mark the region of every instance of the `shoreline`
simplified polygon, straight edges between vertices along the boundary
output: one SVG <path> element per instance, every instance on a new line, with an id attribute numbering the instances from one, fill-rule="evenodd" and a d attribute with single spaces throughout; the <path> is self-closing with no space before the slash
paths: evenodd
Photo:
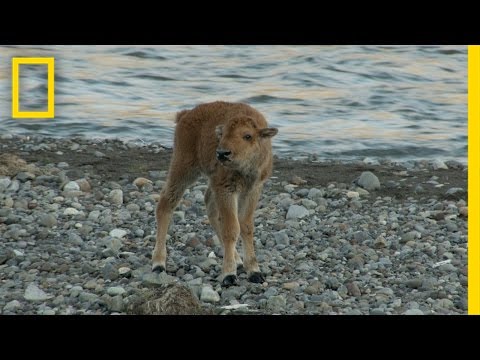
<path id="1" fill-rule="evenodd" d="M 155 231 L 154 206 L 168 169 L 171 151 L 157 143 L 144 145 L 112 139 L 92 140 L 77 138 L 64 139 L 2 135 L 0 139 L 0 308 L 2 314 L 97 314 L 129 313 L 133 304 L 147 300 L 146 289 L 167 287 L 173 284 L 185 286 L 196 296 L 198 310 L 216 313 L 349 314 L 467 314 L 467 166 L 456 161 L 426 160 L 399 162 L 373 160 L 344 162 L 339 161 L 293 160 L 275 157 L 272 177 L 266 184 L 257 210 L 255 235 L 258 260 L 268 282 L 259 285 L 248 283 L 245 274 L 239 274 L 239 285 L 223 290 L 218 281 L 222 260 L 222 251 L 207 221 L 203 198 L 206 182 L 202 177 L 185 195 L 177 210 L 169 232 L 167 274 L 152 274 L 149 269 Z M 372 172 L 380 181 L 380 189 L 366 191 L 353 183 L 364 172 Z M 248 310 L 221 308 L 248 304 Z M 303 208 L 301 213 L 287 215 L 295 206 Z"/>

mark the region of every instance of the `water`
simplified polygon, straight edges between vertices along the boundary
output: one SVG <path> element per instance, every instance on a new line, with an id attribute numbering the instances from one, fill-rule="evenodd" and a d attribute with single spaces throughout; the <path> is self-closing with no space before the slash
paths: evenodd
<path id="1" fill-rule="evenodd" d="M 463 46 L 183 46 L 38 46 L 0 47 L 0 131 L 26 135 L 39 134 L 57 137 L 83 136 L 91 138 L 114 137 L 149 142 L 156 141 L 172 147 L 175 111 L 192 108 L 196 104 L 218 100 L 247 102 L 265 114 L 271 125 L 279 128 L 279 133 L 274 140 L 274 152 L 280 156 L 301 157 L 305 154 L 317 154 L 319 158 L 360 159 L 367 157 L 399 160 L 436 158 L 466 161 L 467 151 L 467 48 Z M 55 57 L 55 119 L 11 119 L 11 60 L 12 56 L 27 57 Z M 45 109 L 47 87 L 45 69 L 36 70 L 34 66 L 20 70 L 21 109 Z"/>

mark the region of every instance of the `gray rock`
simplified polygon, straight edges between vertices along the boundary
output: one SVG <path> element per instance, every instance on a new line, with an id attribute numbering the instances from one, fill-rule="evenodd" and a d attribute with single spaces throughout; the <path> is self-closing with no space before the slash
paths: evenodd
<path id="1" fill-rule="evenodd" d="M 268 298 L 267 303 L 267 309 L 273 312 L 278 312 L 283 311 L 286 305 L 286 299 L 281 295 L 278 295 Z"/>
<path id="2" fill-rule="evenodd" d="M 115 189 L 111 191 L 110 190 L 109 196 L 108 198 L 110 203 L 116 205 L 122 205 L 123 203 L 123 191 L 119 189 Z"/>
<path id="3" fill-rule="evenodd" d="M 444 309 L 450 309 L 454 307 L 454 303 L 449 299 L 443 298 L 445 299 L 438 299 L 433 306 L 433 307 L 435 310 Z"/>
<path id="4" fill-rule="evenodd" d="M 286 219 L 295 219 L 302 218 L 309 215 L 309 212 L 305 207 L 296 205 L 291 205 L 289 208 L 288 213 L 287 211 Z"/>
<path id="5" fill-rule="evenodd" d="M 111 296 L 122 295 L 127 292 L 126 291 L 123 287 L 117 286 L 113 286 L 115 287 L 109 287 L 107 290 L 107 294 Z"/>
<path id="6" fill-rule="evenodd" d="M 357 284 L 357 282 L 351 282 L 346 284 L 347 292 L 348 290 L 347 294 L 351 296 L 357 297 L 361 296 L 361 292 Z"/>
<path id="7" fill-rule="evenodd" d="M 78 183 L 74 181 L 70 181 L 64 185 L 63 190 L 64 191 L 68 192 L 69 191 L 80 191 L 80 187 Z"/>
<path id="8" fill-rule="evenodd" d="M 449 188 L 446 192 L 445 195 L 454 197 L 458 196 L 461 196 L 465 194 L 465 189 L 457 187 L 451 187 L 453 188 Z"/>
<path id="9" fill-rule="evenodd" d="M 320 198 L 323 198 L 325 194 L 325 191 L 322 189 L 315 188 L 311 188 L 307 196 L 310 200 L 316 201 Z"/>
<path id="10" fill-rule="evenodd" d="M 308 209 L 313 209 L 317 207 L 319 205 L 316 202 L 309 199 L 302 199 L 302 201 L 301 202 L 304 207 Z"/>
<path id="11" fill-rule="evenodd" d="M 34 284 L 29 284 L 25 291 L 24 296 L 25 299 L 29 301 L 44 301 L 53 298 L 53 296 L 49 295 L 39 288 Z"/>
<path id="12" fill-rule="evenodd" d="M 101 212 L 98 210 L 94 210 L 90 212 L 88 216 L 88 220 L 92 221 L 93 222 L 97 222 L 100 216 Z"/>
<path id="13" fill-rule="evenodd" d="M 238 300 L 241 296 L 247 292 L 247 288 L 244 286 L 232 286 L 228 288 L 223 290 L 220 297 L 226 301 L 229 301 L 234 299 Z"/>
<path id="14" fill-rule="evenodd" d="M 215 303 L 220 301 L 220 297 L 218 293 L 209 286 L 203 286 L 201 291 L 200 300 L 204 302 Z"/>
<path id="15" fill-rule="evenodd" d="M 123 238 L 127 233 L 128 232 L 122 229 L 118 229 L 118 228 L 110 231 L 109 235 L 114 238 Z"/>
<path id="16" fill-rule="evenodd" d="M 40 214 L 39 221 L 40 225 L 50 228 L 57 225 L 57 221 L 56 217 L 52 214 L 42 214 L 41 216 Z"/>
<path id="17" fill-rule="evenodd" d="M 173 221 L 177 222 L 185 220 L 185 212 L 183 211 L 175 211 L 173 214 Z"/>
<path id="18" fill-rule="evenodd" d="M 288 236 L 285 231 L 286 230 L 282 230 L 273 234 L 277 245 L 289 245 L 290 243 L 289 237 Z"/>
<path id="19" fill-rule="evenodd" d="M 411 279 L 407 280 L 405 284 L 408 288 L 417 289 L 421 287 L 423 282 L 423 279 L 421 278 L 414 278 L 416 279 Z"/>
<path id="20" fill-rule="evenodd" d="M 356 182 L 359 186 L 369 191 L 375 190 L 380 188 L 380 182 L 377 176 L 372 173 L 373 172 L 365 171 L 367 172 L 363 172 Z"/>
<path id="21" fill-rule="evenodd" d="M 22 306 L 20 302 L 16 300 L 13 300 L 9 302 L 4 306 L 3 311 L 15 312 L 17 310 L 22 308 Z"/>
<path id="22" fill-rule="evenodd" d="M 431 166 L 434 170 L 443 169 L 448 169 L 447 165 L 442 161 L 438 159 L 434 159 L 430 164 Z"/>
<path id="23" fill-rule="evenodd" d="M 17 180 L 12 180 L 8 188 L 7 187 L 7 191 L 12 192 L 17 192 L 20 188 L 20 182 Z"/>
<path id="24" fill-rule="evenodd" d="M 119 276 L 118 271 L 112 264 L 108 263 L 101 269 L 102 277 L 106 280 L 113 280 L 111 281 L 118 279 Z"/>
<path id="25" fill-rule="evenodd" d="M 120 312 L 124 311 L 125 305 L 123 299 L 121 295 L 115 295 L 117 296 L 113 296 L 109 302 L 107 302 L 107 306 L 108 306 L 110 311 L 113 312 Z"/>
<path id="26" fill-rule="evenodd" d="M 11 182 L 10 178 L 6 177 L 2 177 L 1 179 L 0 177 L 0 193 L 5 191 L 9 186 L 11 183 Z"/>
<path id="27" fill-rule="evenodd" d="M 22 182 L 25 182 L 29 180 L 34 180 L 36 176 L 32 173 L 28 172 L 20 172 L 16 174 L 16 179 Z"/>
<path id="28" fill-rule="evenodd" d="M 174 277 L 169 275 L 165 272 L 158 273 L 148 272 L 143 275 L 142 280 L 142 284 L 147 287 L 154 287 L 169 284 L 175 281 Z"/>
<path id="29" fill-rule="evenodd" d="M 406 310 L 403 314 L 406 315 L 424 315 L 423 311 L 419 309 L 410 309 Z"/>
<path id="30" fill-rule="evenodd" d="M 351 309 L 353 310 L 349 310 L 346 314 L 347 315 L 362 315 L 362 312 L 360 310 L 356 309 Z"/>
<path id="31" fill-rule="evenodd" d="M 91 304 L 97 302 L 99 299 L 98 295 L 88 292 L 83 292 L 81 293 L 80 294 L 78 298 L 80 300 L 78 301 L 90 303 Z"/>
<path id="32" fill-rule="evenodd" d="M 69 242 L 70 242 L 76 245 L 83 245 L 83 239 L 77 234 L 72 232 L 70 233 L 69 234 Z"/>
<path id="33" fill-rule="evenodd" d="M 70 207 L 66 208 L 63 212 L 63 215 L 68 216 L 74 216 L 79 214 L 79 211 L 76 209 L 72 207 Z"/>

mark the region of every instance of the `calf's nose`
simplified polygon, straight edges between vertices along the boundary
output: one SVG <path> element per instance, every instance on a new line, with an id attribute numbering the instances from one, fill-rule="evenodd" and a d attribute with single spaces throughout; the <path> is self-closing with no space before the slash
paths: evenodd
<path id="1" fill-rule="evenodd" d="M 218 149 L 216 150 L 217 158 L 218 160 L 223 161 L 228 160 L 229 156 L 231 155 L 231 151 L 230 151 L 223 149 Z"/>

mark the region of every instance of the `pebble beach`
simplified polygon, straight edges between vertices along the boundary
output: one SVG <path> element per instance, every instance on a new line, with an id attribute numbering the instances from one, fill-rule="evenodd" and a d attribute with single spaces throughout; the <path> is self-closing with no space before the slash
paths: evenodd
<path id="1" fill-rule="evenodd" d="M 202 177 L 186 192 L 174 215 L 167 238 L 167 273 L 151 273 L 151 255 L 155 240 L 155 205 L 167 175 L 171 151 L 160 143 L 145 143 L 77 138 L 56 139 L 39 136 L 21 136 L 0 134 L 0 313 L 4 315 L 23 314 L 55 315 L 76 314 L 203 314 L 394 315 L 467 314 L 467 167 L 460 162 L 437 159 L 399 162 L 366 158 L 348 162 L 318 160 L 314 155 L 303 161 L 275 157 L 273 175 L 266 184 L 255 215 L 255 237 L 257 260 L 267 280 L 262 284 L 250 283 L 240 268 L 238 286 L 221 287 L 222 248 L 207 219 L 204 202 L 207 179 Z"/>

